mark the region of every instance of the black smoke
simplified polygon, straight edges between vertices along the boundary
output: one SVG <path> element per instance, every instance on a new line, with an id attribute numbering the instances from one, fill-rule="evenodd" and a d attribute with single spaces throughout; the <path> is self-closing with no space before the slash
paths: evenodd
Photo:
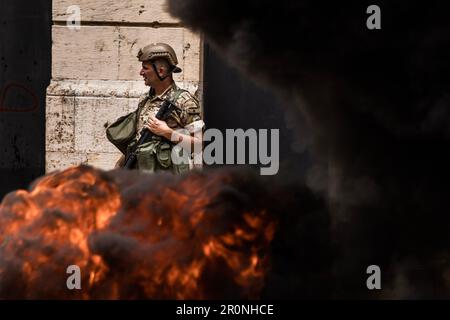
<path id="1" fill-rule="evenodd" d="M 320 1 L 304 0 L 290 1 L 168 0 L 170 11 L 188 27 L 203 34 L 229 62 L 246 76 L 274 91 L 307 121 L 313 137 L 309 149 L 315 154 L 315 163 L 306 182 L 311 190 L 298 193 L 313 192 L 326 197 L 327 219 L 313 219 L 312 227 L 305 231 L 312 237 L 329 232 L 330 238 L 316 246 L 295 236 L 299 232 L 290 232 L 291 251 L 311 253 L 302 261 L 295 260 L 293 265 L 302 265 L 298 272 L 300 278 L 321 280 L 313 287 L 290 281 L 295 272 L 288 273 L 272 283 L 288 282 L 297 296 L 411 298 L 449 298 L 450 205 L 449 201 L 450 115 L 450 23 L 444 1 Z M 366 267 L 372 264 L 380 265 L 382 272 L 382 291 L 371 292 L 366 289 Z M 366 27 L 367 7 L 376 3 L 381 9 L 381 30 L 370 30 Z M 313 259 L 329 251 L 331 277 L 322 275 L 323 268 L 308 267 L 313 260 L 324 267 L 328 260 Z M 289 265 L 286 251 L 284 265 Z"/>

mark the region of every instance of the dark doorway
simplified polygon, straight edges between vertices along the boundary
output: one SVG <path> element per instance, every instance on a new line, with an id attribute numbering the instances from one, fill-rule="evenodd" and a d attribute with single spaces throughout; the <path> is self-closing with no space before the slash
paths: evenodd
<path id="1" fill-rule="evenodd" d="M 26 188 L 32 180 L 43 174 L 45 170 L 45 102 L 46 90 L 51 77 L 51 0 L 38 0 L 34 1 L 20 0 L 13 1 L 0 1 L 0 144 L 0 200 L 8 192 L 21 188 Z"/>
<path id="2" fill-rule="evenodd" d="M 296 178 L 304 175 L 309 162 L 309 156 L 305 150 L 296 150 L 295 145 L 299 137 L 287 125 L 287 119 L 286 109 L 280 104 L 285 103 L 269 90 L 255 83 L 244 77 L 232 66 L 225 62 L 215 49 L 205 41 L 204 46 L 204 92 L 203 96 L 204 112 L 206 127 L 219 129 L 223 133 L 228 129 L 234 129 L 241 128 L 245 130 L 252 128 L 257 129 L 279 129 L 279 144 L 280 166 L 279 175 L 292 175 L 294 169 Z"/>

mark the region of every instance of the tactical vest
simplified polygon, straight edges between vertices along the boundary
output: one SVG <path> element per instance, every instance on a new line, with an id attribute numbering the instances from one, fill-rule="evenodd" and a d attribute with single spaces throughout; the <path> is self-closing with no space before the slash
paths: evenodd
<path id="1" fill-rule="evenodd" d="M 189 164 L 186 160 L 190 155 L 186 155 L 186 151 L 181 150 L 173 155 L 178 158 L 177 164 L 172 161 L 172 150 L 174 145 L 171 141 L 159 136 L 155 135 L 149 140 L 140 145 L 137 150 L 137 169 L 144 172 L 170 171 L 177 174 L 189 171 Z M 106 132 L 108 140 L 112 143 L 127 157 L 137 142 L 136 134 L 137 128 L 137 123 L 140 113 L 148 101 L 149 96 L 139 104 L 137 110 L 125 116 L 119 118 L 112 124 L 108 126 Z M 182 93 L 187 91 L 179 88 L 174 91 L 171 101 L 175 102 Z M 184 161 L 180 161 L 182 157 Z"/>

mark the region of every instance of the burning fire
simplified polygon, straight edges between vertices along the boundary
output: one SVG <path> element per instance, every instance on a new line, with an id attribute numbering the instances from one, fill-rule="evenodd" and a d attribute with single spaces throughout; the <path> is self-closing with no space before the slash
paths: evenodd
<path id="1" fill-rule="evenodd" d="M 269 266 L 269 247 L 275 231 L 275 221 L 264 208 L 249 208 L 244 195 L 238 192 L 233 176 L 217 172 L 207 173 L 193 173 L 183 177 L 163 174 L 147 175 L 122 170 L 103 172 L 83 165 L 45 176 L 34 183 L 28 191 L 20 190 L 6 196 L 0 206 L 0 298 L 128 299 L 139 298 L 201 299 L 208 298 L 256 298 L 260 295 Z M 66 268 L 71 265 L 78 265 L 81 271 L 81 290 L 68 290 Z"/>

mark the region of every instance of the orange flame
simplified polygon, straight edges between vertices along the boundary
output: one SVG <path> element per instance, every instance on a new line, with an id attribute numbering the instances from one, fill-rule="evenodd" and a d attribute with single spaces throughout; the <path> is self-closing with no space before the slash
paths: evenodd
<path id="1" fill-rule="evenodd" d="M 209 175 L 197 173 L 182 177 L 167 175 L 141 175 L 128 171 L 102 172 L 86 166 L 80 166 L 46 176 L 35 182 L 28 191 L 20 190 L 6 196 L 0 206 L 0 298 L 71 298 L 94 299 L 166 298 L 187 299 L 218 298 L 257 298 L 262 290 L 269 265 L 268 249 L 275 233 L 275 222 L 263 208 L 243 211 L 236 206 L 230 209 L 226 199 L 219 200 L 224 193 L 224 186 L 232 186 L 233 178 L 222 174 Z M 82 290 L 69 290 L 66 285 L 67 275 L 66 268 L 70 265 L 78 265 L 81 270 Z"/>

